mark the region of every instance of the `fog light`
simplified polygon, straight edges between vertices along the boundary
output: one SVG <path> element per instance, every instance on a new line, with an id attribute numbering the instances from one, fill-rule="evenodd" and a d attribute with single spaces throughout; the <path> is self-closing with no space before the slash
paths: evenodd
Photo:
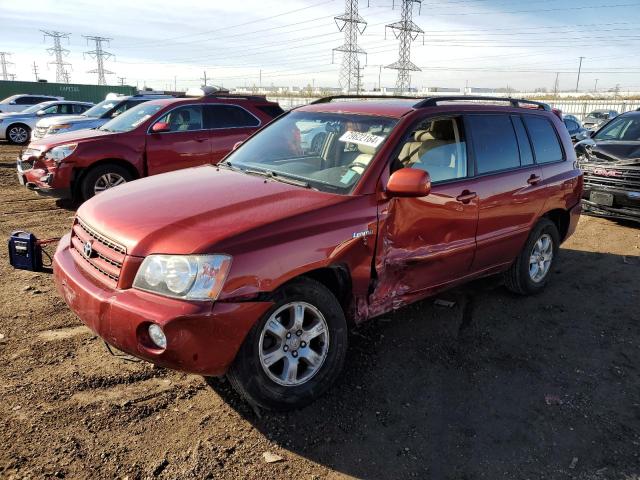
<path id="1" fill-rule="evenodd" d="M 166 337 L 162 329 L 159 325 L 155 324 L 151 324 L 148 328 L 149 337 L 153 343 L 157 346 L 162 349 L 166 349 L 167 343 Z"/>

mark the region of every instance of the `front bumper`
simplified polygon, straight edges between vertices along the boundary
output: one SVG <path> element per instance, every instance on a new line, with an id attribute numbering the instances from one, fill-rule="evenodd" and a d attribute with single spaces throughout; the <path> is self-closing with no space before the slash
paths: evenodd
<path id="1" fill-rule="evenodd" d="M 628 220 L 640 222 L 640 189 L 637 190 L 628 188 L 617 188 L 606 186 L 599 187 L 596 185 L 590 185 L 584 189 L 582 202 L 584 212 L 591 215 Z M 593 201 L 591 194 L 593 192 L 610 195 L 612 199 L 611 205 L 604 204 Z"/>
<path id="2" fill-rule="evenodd" d="M 636 208 L 616 208 L 602 205 L 583 199 L 583 209 L 585 213 L 596 216 L 640 222 L 640 205 Z"/>
<path id="3" fill-rule="evenodd" d="M 38 158 L 32 158 L 28 160 L 23 160 L 18 156 L 17 163 L 17 175 L 20 184 L 42 195 L 58 198 L 72 198 L 72 190 L 71 186 L 73 175 L 73 165 L 64 162 L 58 165 L 52 162 L 50 163 Z"/>
<path id="4" fill-rule="evenodd" d="M 108 287 L 81 270 L 75 262 L 70 251 L 70 235 L 61 238 L 53 261 L 54 279 L 58 291 L 72 310 L 84 323 L 109 344 L 126 353 L 164 367 L 207 376 L 221 376 L 228 370 L 248 332 L 273 304 L 269 302 L 251 302 L 231 303 L 191 302 L 167 298 L 134 289 L 119 290 Z M 147 335 L 147 328 L 151 322 L 161 326 L 167 338 L 167 349 L 160 350 L 153 346 Z"/>

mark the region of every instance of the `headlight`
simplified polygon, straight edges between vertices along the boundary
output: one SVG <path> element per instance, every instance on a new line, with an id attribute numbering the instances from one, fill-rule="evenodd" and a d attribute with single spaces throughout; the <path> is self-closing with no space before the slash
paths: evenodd
<path id="1" fill-rule="evenodd" d="M 50 150 L 45 153 L 45 158 L 50 160 L 54 160 L 55 162 L 59 163 L 73 153 L 77 147 L 77 143 L 68 144 L 57 146 Z"/>
<path id="2" fill-rule="evenodd" d="M 59 124 L 57 125 L 53 125 L 48 128 L 48 133 L 57 133 L 61 131 L 61 130 L 65 130 L 70 128 L 73 126 L 70 124 Z"/>
<path id="3" fill-rule="evenodd" d="M 137 273 L 133 284 L 134 288 L 151 292 L 166 296 L 194 300 L 216 300 L 222 289 L 231 265 L 231 257 L 226 255 L 150 255 L 144 260 Z"/>

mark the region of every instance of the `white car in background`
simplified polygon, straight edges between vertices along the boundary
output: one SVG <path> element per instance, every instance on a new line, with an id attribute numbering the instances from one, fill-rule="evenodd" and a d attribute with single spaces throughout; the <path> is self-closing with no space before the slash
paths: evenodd
<path id="1" fill-rule="evenodd" d="M 13 144 L 23 145 L 29 142 L 31 134 L 37 122 L 44 118 L 55 116 L 64 116 L 81 114 L 93 106 L 93 104 L 88 102 L 68 101 L 56 101 L 44 102 L 30 107 L 22 112 L 4 113 L 0 113 L 0 140 L 7 140 Z"/>
<path id="2" fill-rule="evenodd" d="M 21 94 L 11 96 L 0 101 L 0 113 L 15 112 L 20 112 L 34 105 L 49 101 L 64 100 L 64 97 L 60 97 L 44 95 Z"/>

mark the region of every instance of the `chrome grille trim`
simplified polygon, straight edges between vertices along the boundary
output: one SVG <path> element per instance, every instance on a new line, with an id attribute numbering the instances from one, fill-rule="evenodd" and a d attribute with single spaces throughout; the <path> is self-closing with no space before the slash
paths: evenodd
<path id="1" fill-rule="evenodd" d="M 78 224 L 92 237 L 101 243 L 118 252 L 126 255 L 126 248 L 123 246 L 109 239 L 95 230 L 84 222 L 78 217 Z"/>

